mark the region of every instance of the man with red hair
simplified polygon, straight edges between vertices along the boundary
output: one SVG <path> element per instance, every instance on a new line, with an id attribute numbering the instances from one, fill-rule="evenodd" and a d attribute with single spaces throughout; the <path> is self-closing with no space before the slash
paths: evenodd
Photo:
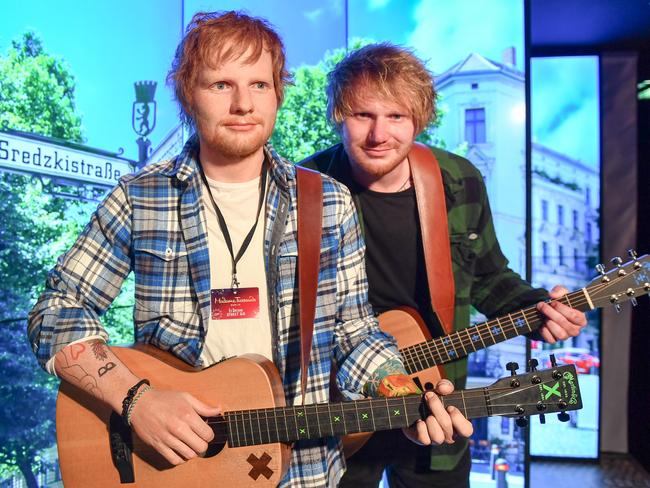
<path id="1" fill-rule="evenodd" d="M 432 74 L 410 50 L 387 43 L 369 45 L 349 53 L 328 75 L 328 117 L 341 136 L 343 142 L 305 159 L 301 164 L 321 171 L 349 186 L 359 214 L 367 247 L 366 258 L 370 303 L 378 313 L 405 306 L 417 310 L 433 338 L 469 326 L 470 305 L 491 318 L 535 304 L 545 319 L 539 337 L 551 343 L 577 335 L 586 324 L 586 315 L 559 302 L 545 303 L 549 296 L 545 290 L 533 288 L 510 269 L 497 241 L 482 176 L 468 160 L 438 148 L 425 148 L 422 164 L 431 175 L 439 164 L 440 182 L 440 200 L 431 200 L 432 186 L 415 186 L 417 158 L 414 148 L 415 139 L 435 117 L 436 93 Z M 376 433 L 357 454 L 348 460 L 348 470 L 342 480 L 341 487 L 376 487 L 386 469 L 390 487 L 469 487 L 470 457 L 465 439 L 447 440 L 440 446 L 415 446 L 397 431 Z M 447 241 L 425 249 L 424 227 L 439 209 L 442 225 L 431 230 L 439 235 L 448 230 Z M 447 376 L 459 388 L 464 388 L 467 374 L 466 358 L 444 365 Z M 430 287 L 447 288 L 452 281 L 450 306 L 442 310 L 433 309 Z M 567 290 L 557 287 L 549 295 L 558 299 Z M 446 259 L 449 263 L 449 275 L 439 279 Z M 452 319 L 443 324 L 439 317 L 449 317 L 450 310 Z M 435 258 L 427 262 L 426 254 Z"/>
<path id="2" fill-rule="evenodd" d="M 46 289 L 30 314 L 28 333 L 42 367 L 109 404 L 149 444 L 174 465 L 203 454 L 214 434 L 201 417 L 218 415 L 219 410 L 186 393 L 149 388 L 120 361 L 106 344 L 107 334 L 98 319 L 119 292 L 122 282 L 132 270 L 135 275 L 135 339 L 169 351 L 193 366 L 204 366 L 244 353 L 261 353 L 279 369 L 288 405 L 302 404 L 296 275 L 296 169 L 267 145 L 288 78 L 281 40 L 265 21 L 235 12 L 221 14 L 199 13 L 193 18 L 179 46 L 168 79 L 181 106 L 182 118 L 196 131 L 176 158 L 148 165 L 137 174 L 125 176 L 100 205 L 80 237 L 49 274 Z M 322 176 L 323 204 L 321 252 L 312 349 L 304 403 L 328 402 L 330 371 L 336 366 L 338 387 L 346 396 L 390 394 L 392 379 L 403 380 L 404 369 L 392 338 L 380 331 L 368 305 L 363 243 L 349 191 L 332 179 Z M 339 440 L 330 437 L 295 443 L 289 470 L 281 486 L 336 486 L 344 470 Z M 434 414 L 407 431 L 411 438 L 421 443 L 450 441 L 454 434 L 468 436 L 472 425 L 455 409 L 445 410 L 436 395 L 427 394 L 428 405 Z M 246 294 L 247 310 L 234 318 L 229 304 L 234 294 Z M 416 393 L 417 388 L 408 377 L 401 389 Z M 449 393 L 452 385 L 444 384 L 438 392 Z"/>

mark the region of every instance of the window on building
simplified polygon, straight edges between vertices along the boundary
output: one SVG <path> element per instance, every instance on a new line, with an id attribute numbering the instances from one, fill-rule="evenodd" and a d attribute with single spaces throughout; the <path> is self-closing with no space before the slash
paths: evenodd
<path id="1" fill-rule="evenodd" d="M 579 223 L 578 212 L 577 210 L 573 210 L 572 212 L 573 218 L 573 229 L 576 230 L 579 228 Z"/>
<path id="2" fill-rule="evenodd" d="M 590 187 L 586 187 L 586 202 L 588 206 L 591 202 L 591 191 Z"/>
<path id="3" fill-rule="evenodd" d="M 559 204 L 557 208 L 558 216 L 558 225 L 563 226 L 564 224 L 564 209 L 563 205 Z"/>
<path id="4" fill-rule="evenodd" d="M 564 265 L 565 264 L 564 259 L 564 250 L 562 245 L 559 245 L 558 248 L 558 262 L 560 266 Z"/>
<path id="5" fill-rule="evenodd" d="M 592 241 L 592 226 L 591 222 L 586 222 L 586 241 L 587 243 L 591 243 Z"/>
<path id="6" fill-rule="evenodd" d="M 576 271 L 579 270 L 580 266 L 580 259 L 577 248 L 574 248 L 573 250 L 574 268 Z"/>
<path id="7" fill-rule="evenodd" d="M 548 220 L 548 201 L 543 199 L 542 198 L 541 204 L 542 216 L 542 220 L 545 222 L 549 221 Z"/>
<path id="8" fill-rule="evenodd" d="M 474 90 L 478 89 L 479 88 L 479 84 L 475 82 L 473 83 L 471 83 L 471 89 Z"/>
<path id="9" fill-rule="evenodd" d="M 468 143 L 473 144 L 486 142 L 486 135 L 485 112 L 485 108 L 477 108 L 473 109 L 465 109 L 465 138 Z"/>
<path id="10" fill-rule="evenodd" d="M 549 264 L 549 263 L 548 242 L 544 241 L 542 243 L 542 263 L 545 264 Z"/>

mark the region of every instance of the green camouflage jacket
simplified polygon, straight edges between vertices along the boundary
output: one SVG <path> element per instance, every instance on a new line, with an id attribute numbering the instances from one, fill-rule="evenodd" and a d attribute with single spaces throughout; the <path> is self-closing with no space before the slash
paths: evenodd
<path id="1" fill-rule="evenodd" d="M 534 288 L 508 267 L 508 262 L 501 250 L 496 237 L 486 190 L 481 172 L 466 159 L 438 148 L 432 148 L 441 168 L 445 191 L 455 288 L 455 302 L 454 329 L 459 330 L 470 325 L 470 310 L 472 306 L 489 318 L 515 311 L 548 298 L 546 290 Z M 341 143 L 305 159 L 300 164 L 327 174 L 347 185 L 351 189 L 359 214 L 360 208 L 358 197 L 354 192 L 348 158 Z M 452 445 L 432 448 L 432 469 L 453 469 L 467 444 L 458 442 Z M 465 388 L 467 374 L 467 358 L 444 365 L 449 380 L 453 380 L 457 389 Z M 363 224 L 363 219 L 361 214 L 359 221 Z"/>

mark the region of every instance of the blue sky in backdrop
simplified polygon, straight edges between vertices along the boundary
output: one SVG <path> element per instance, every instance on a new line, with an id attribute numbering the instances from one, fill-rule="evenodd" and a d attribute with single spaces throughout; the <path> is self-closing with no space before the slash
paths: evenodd
<path id="1" fill-rule="evenodd" d="M 89 146 L 112 151 L 124 148 L 126 158 L 137 159 L 136 135 L 131 126 L 132 103 L 135 99 L 133 83 L 140 80 L 153 80 L 159 82 L 156 93 L 157 109 L 157 126 L 150 137 L 154 144 L 162 139 L 177 122 L 177 109 L 171 98 L 171 92 L 164 87 L 164 79 L 181 33 L 181 0 L 23 0 L 3 3 L 0 19 L 0 54 L 5 55 L 13 40 L 18 39 L 30 28 L 39 34 L 47 52 L 65 61 L 76 80 L 76 97 L 78 113 L 82 116 L 83 132 Z"/>
<path id="2" fill-rule="evenodd" d="M 198 10 L 221 10 L 245 8 L 249 13 L 267 18 L 279 31 L 285 41 L 289 67 L 318 63 L 326 50 L 344 46 L 346 42 L 345 21 L 348 17 L 348 36 L 385 40 L 416 47 L 416 51 L 435 73 L 440 73 L 472 52 L 477 52 L 496 61 L 500 61 L 502 51 L 509 46 L 517 46 L 517 67 L 523 70 L 523 2 L 515 0 L 412 0 L 349 0 L 347 15 L 344 0 L 306 0 L 299 2 L 276 0 L 221 0 L 217 1 L 181 0 L 25 0 L 4 5 L 0 23 L 0 53 L 5 53 L 12 40 L 20 37 L 29 28 L 41 35 L 46 51 L 66 61 L 77 82 L 77 103 L 88 145 L 112 151 L 124 148 L 126 157 L 137 158 L 136 136 L 131 127 L 131 107 L 134 100 L 133 82 L 139 80 L 157 80 L 157 126 L 150 138 L 155 146 L 175 126 L 177 109 L 164 82 L 181 29 L 183 6 L 186 21 Z M 563 130 L 576 126 L 593 113 L 593 80 L 597 75 L 597 67 L 572 73 L 565 68 L 558 69 L 551 63 L 537 65 L 533 98 L 552 95 L 553 103 L 541 103 L 536 116 L 544 122 L 535 128 L 535 139 L 587 161 L 597 161 L 592 151 L 585 148 L 589 141 L 562 135 Z M 559 81 L 568 82 L 568 89 L 556 90 Z M 559 107 L 564 116 L 552 116 L 550 111 Z"/>
<path id="3" fill-rule="evenodd" d="M 598 77 L 599 65 L 597 56 L 580 56 L 578 57 L 564 57 L 532 58 L 531 63 L 531 105 L 532 139 L 592 167 L 600 168 L 600 139 L 599 90 Z"/>

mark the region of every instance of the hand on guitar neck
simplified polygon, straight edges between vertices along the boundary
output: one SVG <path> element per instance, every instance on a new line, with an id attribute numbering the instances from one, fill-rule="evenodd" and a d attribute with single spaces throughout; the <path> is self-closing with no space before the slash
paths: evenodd
<path id="1" fill-rule="evenodd" d="M 469 437 L 473 432 L 473 426 L 456 407 L 450 406 L 445 408 L 437 395 L 445 396 L 451 394 L 454 390 L 454 385 L 448 380 L 444 379 L 438 382 L 433 392 L 429 392 L 425 394 L 426 403 L 430 413 L 425 420 L 418 420 L 413 426 L 402 429 L 407 438 L 418 445 L 439 445 L 443 443 L 453 443 L 456 436 Z M 388 360 L 377 369 L 365 387 L 366 393 L 372 396 L 395 397 L 422 394 L 420 389 L 410 376 L 403 374 L 403 365 L 395 360 Z"/>
<path id="2" fill-rule="evenodd" d="M 219 409 L 207 405 L 188 393 L 173 391 L 150 389 L 141 395 L 131 411 L 131 426 L 140 438 L 155 449 L 171 464 L 178 465 L 205 452 L 214 435 L 212 430 L 201 417 L 212 417 L 221 413 Z M 70 344 L 55 355 L 55 369 L 59 377 L 109 405 L 114 411 L 121 415 L 123 406 L 122 402 L 130 388 L 140 381 L 117 357 L 102 340 L 91 340 Z"/>
<path id="3" fill-rule="evenodd" d="M 563 303 L 561 299 L 568 293 L 567 289 L 557 284 L 549 293 L 552 302 L 540 302 L 537 306 L 537 310 L 545 316 L 545 320 L 538 332 L 542 339 L 551 344 L 577 336 L 580 332 L 587 324 L 586 315 L 582 312 L 571 307 Z"/>
<path id="4" fill-rule="evenodd" d="M 412 441 L 421 445 L 439 445 L 445 443 L 449 444 L 454 443 L 456 437 L 470 437 L 473 432 L 473 427 L 470 421 L 466 419 L 456 407 L 449 406 L 445 409 L 438 395 L 450 395 L 454 390 L 453 384 L 447 380 L 442 380 L 435 386 L 435 394 L 429 391 L 425 395 L 426 402 L 431 414 L 424 420 L 418 420 L 414 426 L 403 429 L 404 434 Z"/>

